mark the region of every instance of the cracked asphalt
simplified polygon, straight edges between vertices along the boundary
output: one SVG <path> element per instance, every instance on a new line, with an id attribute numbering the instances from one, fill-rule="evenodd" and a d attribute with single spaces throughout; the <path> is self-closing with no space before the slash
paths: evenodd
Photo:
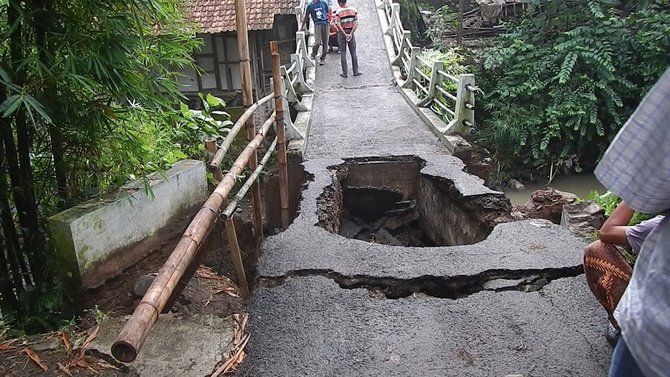
<path id="1" fill-rule="evenodd" d="M 559 226 L 536 220 L 497 225 L 486 240 L 472 245 L 422 248 L 384 246 L 341 237 L 318 226 L 317 199 L 334 178 L 330 167 L 343 163 L 345 158 L 373 156 L 416 156 L 426 161 L 420 174 L 451 181 L 462 200 L 484 197 L 498 200 L 503 195 L 485 187 L 480 179 L 463 172 L 463 163 L 450 154 L 408 105 L 392 83 L 392 75 L 384 47 L 374 0 L 349 0 L 361 15 L 357 38 L 359 63 L 364 76 L 344 78 L 339 77 L 339 55 L 330 53 L 325 66 L 317 66 L 315 100 L 304 168 L 312 178 L 302 195 L 299 214 L 287 230 L 265 240 L 258 268 L 259 285 L 251 298 L 251 338 L 246 359 L 237 376 L 465 376 L 482 377 L 516 375 L 531 376 L 606 376 L 611 351 L 605 339 L 606 315 L 591 296 L 582 274 L 574 276 L 582 264 L 581 251 L 587 243 Z M 482 287 L 457 299 L 432 297 L 426 287 L 466 278 L 481 279 Z M 400 284 L 420 280 L 427 283 L 416 286 L 412 295 L 397 299 L 386 298 L 378 281 Z M 542 271 L 566 271 L 565 277 L 555 276 L 526 293 L 518 285 Z M 337 282 L 345 278 L 371 282 L 351 290 Z"/>

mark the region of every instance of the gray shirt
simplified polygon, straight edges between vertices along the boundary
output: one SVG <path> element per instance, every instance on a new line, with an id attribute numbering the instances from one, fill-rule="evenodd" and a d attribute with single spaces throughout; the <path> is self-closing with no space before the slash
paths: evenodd
<path id="1" fill-rule="evenodd" d="M 660 215 L 648 220 L 643 221 L 638 224 L 634 226 L 627 227 L 625 232 L 628 242 L 632 249 L 635 254 L 639 253 L 642 247 L 643 242 L 646 239 L 653 229 L 655 229 L 664 217 L 663 215 Z"/>
<path id="2" fill-rule="evenodd" d="M 595 171 L 596 176 L 605 187 L 621 198 L 633 209 L 646 213 L 661 213 L 670 209 L 670 69 L 668 69 L 648 94 L 614 139 Z M 622 330 L 622 336 L 640 368 L 647 377 L 667 376 L 670 359 L 670 217 L 666 216 L 649 234 L 643 243 L 633 271 L 631 280 L 615 311 L 615 316 Z"/>

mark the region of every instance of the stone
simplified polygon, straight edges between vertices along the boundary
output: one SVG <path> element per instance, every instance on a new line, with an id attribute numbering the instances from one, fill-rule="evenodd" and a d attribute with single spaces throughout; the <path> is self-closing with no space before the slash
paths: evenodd
<path id="1" fill-rule="evenodd" d="M 561 219 L 561 225 L 566 227 L 579 236 L 592 239 L 594 234 L 601 228 L 605 220 L 604 210 L 596 203 L 592 201 L 582 201 L 584 202 L 564 204 Z"/>
<path id="2" fill-rule="evenodd" d="M 148 274 L 140 276 L 134 284 L 132 289 L 132 293 L 133 297 L 138 298 L 142 298 L 149 288 L 153 282 L 155 278 L 156 274 Z"/>
<path id="3" fill-rule="evenodd" d="M 510 179 L 508 182 L 508 187 L 511 189 L 518 191 L 525 189 L 525 185 L 524 185 L 519 181 L 515 179 Z"/>
<path id="4" fill-rule="evenodd" d="M 374 235 L 374 242 L 376 243 L 394 246 L 401 246 L 404 244 L 396 238 L 387 231 L 384 229 L 379 229 Z"/>
<path id="5" fill-rule="evenodd" d="M 62 345 L 62 340 L 58 337 L 51 337 L 30 347 L 33 351 L 38 352 L 53 350 L 57 349 L 58 347 Z"/>
<path id="6" fill-rule="evenodd" d="M 578 197 L 574 194 L 557 190 L 553 188 L 548 188 L 544 190 L 538 190 L 532 193 L 530 198 L 525 204 L 518 206 L 514 206 L 512 210 L 513 217 L 520 219 L 532 218 L 549 220 L 556 224 L 560 224 L 562 213 L 562 209 L 565 204 L 574 203 Z"/>

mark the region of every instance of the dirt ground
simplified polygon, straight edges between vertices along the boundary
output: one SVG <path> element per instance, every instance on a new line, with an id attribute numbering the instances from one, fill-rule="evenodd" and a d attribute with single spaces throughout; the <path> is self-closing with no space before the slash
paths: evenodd
<path id="1" fill-rule="evenodd" d="M 138 263 L 99 287 L 83 293 L 76 302 L 77 310 L 81 315 L 77 320 L 76 325 L 61 332 L 32 336 L 20 339 L 6 340 L 0 335 L 0 376 L 136 376 L 134 372 L 108 355 L 94 354 L 86 348 L 86 339 L 95 331 L 97 323 L 106 316 L 125 316 L 131 314 L 140 299 L 133 296 L 132 291 L 134 284 L 141 276 L 157 272 L 174 249 L 181 236 L 181 232 L 162 242 L 160 247 L 149 254 Z M 178 315 L 209 314 L 224 317 L 247 312 L 246 304 L 239 294 L 222 222 L 217 222 L 201 251 L 200 268 L 193 272 L 193 276 L 171 307 L 170 311 Z M 235 219 L 236 228 L 249 281 L 253 279 L 258 257 L 253 249 L 252 225 L 249 219 L 249 203 L 243 203 Z"/>

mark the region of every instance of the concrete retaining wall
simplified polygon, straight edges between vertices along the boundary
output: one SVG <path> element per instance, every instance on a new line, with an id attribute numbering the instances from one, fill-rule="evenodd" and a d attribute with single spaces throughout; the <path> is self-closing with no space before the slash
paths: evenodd
<path id="1" fill-rule="evenodd" d="M 419 192 L 417 200 L 417 211 L 419 212 L 421 225 L 425 233 L 438 245 L 461 245 L 472 244 L 484 240 L 490 233 L 492 229 L 483 224 L 478 219 L 479 211 L 465 210 L 462 206 L 464 199 L 455 198 L 451 191 L 456 191 L 446 183 L 434 181 L 423 176 L 419 182 Z"/>
<path id="2" fill-rule="evenodd" d="M 156 173 L 148 177 L 151 193 L 145 192 L 144 183 L 140 181 L 133 182 L 123 187 L 119 193 L 89 201 L 60 213 L 50 218 L 49 223 L 53 241 L 58 253 L 59 268 L 64 280 L 72 289 L 96 287 L 146 256 L 151 250 L 149 246 L 151 240 L 160 242 L 160 233 L 167 230 L 174 231 L 175 227 L 181 227 L 194 211 L 201 206 L 207 196 L 206 170 L 203 162 L 192 160 L 182 160 L 162 174 Z"/>

